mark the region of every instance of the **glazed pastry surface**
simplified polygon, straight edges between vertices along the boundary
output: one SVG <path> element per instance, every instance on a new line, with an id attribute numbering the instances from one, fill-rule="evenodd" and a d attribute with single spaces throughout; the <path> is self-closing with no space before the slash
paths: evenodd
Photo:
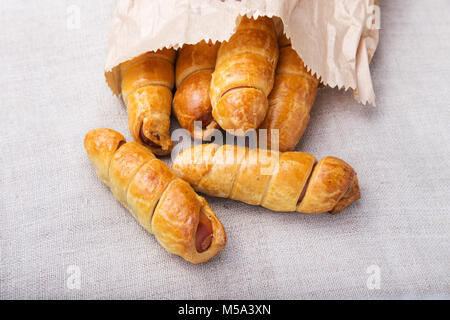
<path id="1" fill-rule="evenodd" d="M 261 17 L 255 20 L 244 16 L 238 26 L 236 31 L 228 41 L 222 43 L 217 56 L 216 68 L 212 76 L 210 92 L 212 107 L 212 114 L 214 118 L 222 128 L 237 135 L 242 135 L 248 130 L 258 128 L 266 115 L 268 107 L 268 96 L 273 87 L 275 71 L 279 56 L 279 52 L 275 27 L 271 18 Z"/>
<path id="2" fill-rule="evenodd" d="M 152 150 L 156 155 L 166 155 L 171 152 L 173 145 L 169 134 L 172 97 L 172 90 L 174 86 L 174 64 L 176 56 L 176 51 L 172 49 L 164 49 L 154 52 L 149 52 L 123 63 L 120 65 L 121 77 L 121 88 L 122 98 L 127 108 L 128 114 L 128 123 L 131 134 L 137 142 L 144 144 Z"/>
<path id="3" fill-rule="evenodd" d="M 357 176 L 353 168 L 344 161 L 334 157 L 325 157 L 317 163 L 313 155 L 301 152 L 282 152 L 260 149 L 249 149 L 241 146 L 229 145 L 204 144 L 195 146 L 181 152 L 175 160 L 172 167 L 176 174 L 191 184 L 196 190 L 212 196 L 222 197 L 244 202 L 253 205 L 259 205 L 274 211 L 284 212 L 297 211 L 303 213 L 316 213 L 329 212 L 333 214 L 340 212 L 346 207 L 360 198 L 360 194 Z"/>
<path id="4" fill-rule="evenodd" d="M 226 236 L 224 228 L 204 198 L 196 194 L 190 185 L 175 175 L 171 169 L 163 162 L 157 159 L 150 150 L 135 142 L 126 142 L 124 137 L 118 132 L 108 129 L 98 129 L 89 131 L 84 140 L 85 149 L 101 181 L 107 185 L 118 200 L 149 233 L 154 234 L 158 242 L 170 253 L 175 254 L 192 263 L 202 263 L 212 258 L 225 246 Z"/>
<path id="5" fill-rule="evenodd" d="M 296 52 L 291 46 L 290 40 L 284 34 L 279 38 L 280 56 L 276 72 L 274 87 L 269 96 L 269 106 L 267 115 L 259 129 L 267 129 L 267 147 L 281 152 L 293 150 L 301 138 L 310 120 L 310 111 L 316 98 L 319 80 L 308 72 L 302 60 Z M 276 136 L 272 137 L 272 129 L 278 130 L 278 142 Z M 271 143 L 274 138 L 275 144 Z"/>
<path id="6" fill-rule="evenodd" d="M 194 45 L 183 45 L 179 52 L 176 64 L 176 83 L 177 89 L 173 101 L 173 107 L 174 113 L 182 127 L 188 131 L 195 138 L 201 140 L 207 139 L 213 132 L 213 130 L 218 128 L 217 122 L 212 118 L 212 110 L 209 92 L 212 74 L 215 68 L 217 53 L 220 43 L 213 44 L 202 41 Z M 200 128 L 194 128 L 194 121 L 202 122 Z"/>

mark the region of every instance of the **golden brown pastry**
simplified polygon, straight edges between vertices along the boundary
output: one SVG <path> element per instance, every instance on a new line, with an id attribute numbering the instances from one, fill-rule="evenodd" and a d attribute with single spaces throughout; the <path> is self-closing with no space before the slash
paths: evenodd
<path id="1" fill-rule="evenodd" d="M 356 172 L 345 162 L 335 157 L 326 157 L 317 163 L 315 157 L 311 154 L 299 152 L 282 152 L 260 149 L 249 149 L 241 146 L 229 145 L 203 144 L 182 151 L 175 160 L 172 167 L 177 175 L 190 183 L 196 190 L 212 196 L 222 197 L 240 201 L 253 205 L 260 205 L 271 210 L 282 212 L 297 211 L 303 213 L 317 213 L 328 212 L 335 214 L 360 198 L 360 194 Z"/>
<path id="2" fill-rule="evenodd" d="M 92 162 L 101 181 L 109 187 L 114 195 L 124 207 L 128 209 L 141 226 L 154 235 L 159 243 L 170 253 L 178 255 L 190 262 L 195 264 L 204 262 L 210 259 L 224 247 L 226 242 L 226 235 L 222 225 L 203 197 L 197 195 L 190 185 L 176 176 L 165 163 L 157 159 L 150 150 L 135 142 L 126 143 L 125 138 L 118 132 L 108 129 L 97 129 L 89 131 L 85 138 L 84 143 L 88 156 Z"/>
<path id="3" fill-rule="evenodd" d="M 216 67 L 212 77 L 210 95 L 214 118 L 222 128 L 237 135 L 242 135 L 248 130 L 258 128 L 266 115 L 268 107 L 268 102 L 267 98 L 273 87 L 275 70 L 278 60 L 279 52 L 275 27 L 271 18 L 261 17 L 255 20 L 244 16 L 238 26 L 236 31 L 227 42 L 223 42 L 219 50 L 217 57 Z"/>
<path id="4" fill-rule="evenodd" d="M 277 149 L 277 146 L 271 144 L 272 134 L 271 130 L 278 129 L 278 147 L 281 152 L 293 150 L 301 138 L 309 122 L 310 116 L 310 111 L 316 98 L 319 80 L 308 72 L 302 60 L 296 52 L 291 46 L 290 40 L 284 34 L 279 38 L 280 56 L 276 72 L 274 88 L 269 96 L 269 107 L 267 115 L 259 129 L 267 129 L 267 148 Z"/>
<path id="5" fill-rule="evenodd" d="M 176 51 L 172 49 L 163 49 L 155 52 L 149 52 L 123 63 L 120 65 L 121 77 L 121 89 L 123 101 L 127 107 L 128 115 L 128 123 L 131 134 L 135 140 L 146 145 L 157 155 L 166 155 L 170 153 L 173 146 L 169 133 L 172 98 L 172 90 L 174 86 L 174 64 L 176 55 Z"/>
<path id="6" fill-rule="evenodd" d="M 196 139 L 204 140 L 208 138 L 218 126 L 216 122 L 212 117 L 212 111 L 209 93 L 212 73 L 215 67 L 217 54 L 220 44 L 219 42 L 214 44 L 203 41 L 194 45 L 184 45 L 179 52 L 176 65 L 176 82 L 177 90 L 174 97 L 173 104 L 173 110 L 181 126 L 189 132 Z M 203 124 L 194 132 L 194 121 L 198 121 Z"/>

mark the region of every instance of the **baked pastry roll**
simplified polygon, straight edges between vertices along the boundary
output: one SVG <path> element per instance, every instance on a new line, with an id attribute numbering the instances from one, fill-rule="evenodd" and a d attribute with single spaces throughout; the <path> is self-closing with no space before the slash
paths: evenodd
<path id="1" fill-rule="evenodd" d="M 213 257 L 225 246 L 226 236 L 224 228 L 204 198 L 197 195 L 189 184 L 176 176 L 170 168 L 163 162 L 157 159 L 150 150 L 135 142 L 126 142 L 124 137 L 118 132 L 108 129 L 97 129 L 89 131 L 84 140 L 84 145 L 88 156 L 92 162 L 100 180 L 110 188 L 115 198 L 129 211 L 142 227 L 155 236 L 158 242 L 170 253 L 175 254 L 194 264 L 205 262 Z"/>
<path id="2" fill-rule="evenodd" d="M 276 31 L 272 19 L 267 17 L 261 17 L 255 20 L 244 16 L 238 26 L 236 31 L 228 41 L 222 43 L 217 56 L 216 67 L 212 77 L 210 95 L 212 106 L 212 113 L 214 118 L 222 128 L 236 135 L 242 135 L 248 130 L 258 128 L 266 115 L 268 107 L 268 102 L 267 98 L 273 87 L 275 71 L 279 54 Z"/>
<path id="3" fill-rule="evenodd" d="M 122 98 L 127 108 L 128 114 L 128 123 L 131 134 L 135 140 L 147 146 L 157 155 L 166 155 L 171 152 L 173 145 L 169 134 L 172 97 L 172 90 L 174 86 L 174 65 L 176 54 L 175 49 L 164 49 L 154 52 L 149 52 L 123 63 L 120 65 L 121 77 L 121 88 Z"/>
<path id="4" fill-rule="evenodd" d="M 269 96 L 269 107 L 267 115 L 259 129 L 267 129 L 267 148 L 277 149 L 277 145 L 272 145 L 272 130 L 278 130 L 278 149 L 283 152 L 293 150 L 301 138 L 306 129 L 310 119 L 310 111 L 315 101 L 319 84 L 319 80 L 308 72 L 302 60 L 296 52 L 291 46 L 290 40 L 284 34 L 279 38 L 280 56 L 276 72 L 274 87 Z"/>
<path id="5" fill-rule="evenodd" d="M 203 140 L 208 139 L 212 134 L 214 130 L 218 128 L 217 122 L 212 118 L 212 110 L 209 92 L 211 80 L 211 76 L 215 68 L 217 53 L 220 43 L 214 43 L 202 41 L 194 45 L 185 45 L 179 50 L 176 66 L 176 83 L 177 89 L 173 101 L 173 111 L 181 126 L 188 131 L 195 139 Z M 194 128 L 194 121 L 202 122 L 200 128 Z"/>
<path id="6" fill-rule="evenodd" d="M 254 205 L 259 205 L 274 211 L 284 212 L 297 211 L 303 213 L 317 213 L 328 212 L 335 214 L 360 198 L 360 194 L 357 176 L 353 168 L 344 161 L 334 157 L 326 157 L 317 163 L 313 155 L 301 152 L 289 152 L 281 153 L 277 151 L 258 149 L 249 149 L 241 146 L 227 145 L 206 144 L 192 147 L 181 152 L 175 160 L 172 167 L 177 175 L 187 181 L 198 191 L 208 195 L 232 199 Z"/>

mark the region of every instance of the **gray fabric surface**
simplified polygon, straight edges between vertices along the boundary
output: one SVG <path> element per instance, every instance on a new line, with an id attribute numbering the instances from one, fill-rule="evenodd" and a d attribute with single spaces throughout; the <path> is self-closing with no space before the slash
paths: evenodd
<path id="1" fill-rule="evenodd" d="M 347 160 L 358 172 L 363 199 L 337 216 L 322 215 L 278 214 L 228 200 L 207 198 L 228 231 L 228 243 L 225 249 L 209 263 L 195 266 L 165 252 L 114 199 L 97 178 L 82 146 L 84 135 L 90 128 L 111 127 L 129 136 L 125 109 L 104 84 L 103 71 L 113 1 L 34 1 L 2 0 L 0 4 L 0 121 L 0 299 L 26 298 L 123 298 L 128 299 L 203 298 L 354 298 L 449 297 L 449 238 L 450 134 L 449 130 L 450 72 L 450 20 L 441 13 L 450 10 L 449 1 L 382 1 L 382 25 L 380 45 L 372 64 L 372 69 L 377 101 L 377 108 L 359 106 L 350 93 L 329 89 L 322 90 L 313 109 L 311 123 L 298 149 L 313 153 L 318 157 L 334 155 Z M 371 264 L 380 267 L 380 289 L 370 290 L 367 284 Z M 79 289 L 67 284 L 74 269 L 80 271 L 81 280 Z M 80 27 L 74 29 L 71 18 L 75 8 L 80 10 Z"/>

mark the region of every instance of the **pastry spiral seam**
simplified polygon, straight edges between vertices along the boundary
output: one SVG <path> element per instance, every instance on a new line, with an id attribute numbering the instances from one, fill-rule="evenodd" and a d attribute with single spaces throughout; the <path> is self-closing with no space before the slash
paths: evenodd
<path id="1" fill-rule="evenodd" d="M 218 153 L 226 154 L 226 145 L 216 147 L 213 152 L 204 153 L 200 162 L 200 167 L 196 168 L 188 157 L 183 152 L 193 152 L 197 156 L 204 149 L 216 144 L 194 146 L 184 151 L 174 160 L 173 168 L 179 176 L 190 181 L 195 188 L 206 194 L 228 198 L 254 205 L 259 205 L 274 211 L 296 211 L 306 213 L 328 212 L 335 214 L 360 198 L 358 182 L 356 172 L 346 163 L 338 158 L 326 157 L 319 161 L 311 154 L 296 152 L 282 152 L 259 149 L 250 149 L 238 146 L 233 151 L 236 156 L 232 159 L 237 162 L 222 165 L 215 160 Z M 220 177 L 223 173 L 228 181 L 222 185 Z M 239 152 L 244 152 L 244 156 L 239 157 Z M 205 162 L 213 164 L 205 167 Z M 195 174 L 190 174 L 191 170 L 195 171 Z M 257 185 L 259 181 L 265 185 Z M 262 172 L 265 168 L 268 172 Z"/>

